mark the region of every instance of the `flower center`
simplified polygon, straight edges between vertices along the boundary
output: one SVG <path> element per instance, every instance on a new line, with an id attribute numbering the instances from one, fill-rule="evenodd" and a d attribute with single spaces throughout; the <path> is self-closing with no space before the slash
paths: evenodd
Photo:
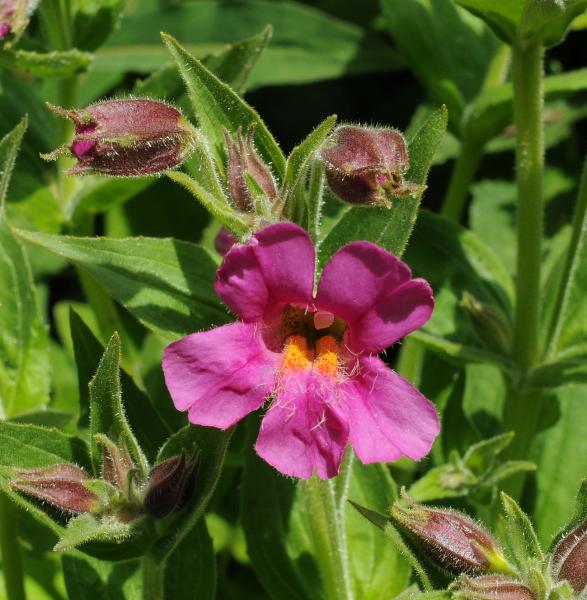
<path id="1" fill-rule="evenodd" d="M 281 369 L 285 371 L 295 372 L 313 367 L 325 375 L 335 378 L 339 373 L 341 365 L 341 339 L 347 324 L 327 311 L 307 312 L 300 307 L 288 306 L 282 314 L 280 330 L 283 345 Z"/>

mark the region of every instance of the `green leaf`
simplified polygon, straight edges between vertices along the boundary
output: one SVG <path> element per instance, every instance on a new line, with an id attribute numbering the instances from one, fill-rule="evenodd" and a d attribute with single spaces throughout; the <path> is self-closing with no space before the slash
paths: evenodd
<path id="1" fill-rule="evenodd" d="M 116 599 L 133 600 L 142 600 L 141 574 L 139 561 L 124 561 L 113 563 L 99 561 L 88 556 L 75 551 L 66 553 L 62 557 L 63 574 L 68 597 L 78 600 L 112 600 Z"/>
<path id="2" fill-rule="evenodd" d="M 216 563 L 213 545 L 204 519 L 199 519 L 194 527 L 184 538 L 167 560 L 164 572 L 164 588 L 165 598 L 176 600 L 214 600 L 216 591 Z"/>
<path id="3" fill-rule="evenodd" d="M 409 580 L 411 568 L 402 554 L 377 529 L 367 527 L 362 516 L 347 506 L 343 512 L 345 522 L 352 587 L 354 592 L 354 597 L 366 600 L 380 600 L 383 596 L 396 594 L 405 588 Z M 378 464 L 363 465 L 357 460 L 353 460 L 350 480 L 346 496 L 357 503 L 368 506 L 375 511 L 386 511 L 396 498 L 395 484 L 391 478 L 388 470 L 384 465 Z"/>
<path id="4" fill-rule="evenodd" d="M 159 416 L 149 397 L 140 390 L 129 375 L 121 369 L 121 383 L 126 415 L 141 447 L 150 461 L 154 460 L 159 449 L 170 433 L 170 431 Z M 104 350 L 102 345 L 81 318 L 74 310 L 70 309 L 70 327 L 78 373 L 80 405 L 79 426 L 88 427 L 90 401 L 88 383 L 96 372 Z"/>
<path id="5" fill-rule="evenodd" d="M 80 238 L 19 231 L 20 237 L 62 257 L 87 270 L 104 288 L 117 301 L 147 327 L 171 341 L 196 330 L 226 323 L 228 317 L 212 287 L 215 275 L 216 265 L 207 252 L 194 244 L 173 239 L 143 238 L 112 239 L 104 238 Z"/>
<path id="6" fill-rule="evenodd" d="M 483 476 L 494 464 L 497 457 L 511 442 L 515 434 L 514 432 L 507 432 L 482 441 L 475 444 L 469 448 L 463 457 L 463 461 L 466 467 L 479 476 Z"/>
<path id="7" fill-rule="evenodd" d="M 117 25 L 121 14 L 126 5 L 125 0 L 79 0 L 76 4 L 77 11 L 75 13 L 71 30 L 73 34 L 73 46 L 84 50 L 93 51 L 100 47 Z"/>
<path id="8" fill-rule="evenodd" d="M 567 0 L 562 3 L 557 0 L 456 0 L 456 2 L 484 20 L 492 27 L 496 34 L 509 44 L 526 44 L 539 42 L 548 47 L 561 43 L 573 19 L 582 13 L 587 7 L 587 2 L 583 0 Z"/>
<path id="9" fill-rule="evenodd" d="M 538 466 L 535 477 L 535 503 L 532 514 L 538 535 L 543 544 L 548 544 L 554 534 L 571 519 L 573 508 L 571 499 L 576 495 L 578 483 L 587 474 L 587 421 L 580 417 L 584 411 L 587 386 L 583 385 L 561 387 L 555 392 L 560 402 L 560 417 L 553 426 L 537 435 L 530 457 Z"/>
<path id="10" fill-rule="evenodd" d="M 425 327 L 413 337 L 419 341 L 425 342 L 428 347 L 455 359 L 475 360 L 475 355 L 482 362 L 494 357 L 491 362 L 507 365 L 510 359 L 484 347 L 468 314 L 460 304 L 465 290 L 479 302 L 492 307 L 504 314 L 506 318 L 511 318 L 513 297 L 513 283 L 508 273 L 493 252 L 474 234 L 455 223 L 426 211 L 421 211 L 407 255 L 407 260 L 416 275 L 426 278 L 433 287 L 435 299 L 435 308 L 432 317 Z M 450 344 L 457 344 L 452 349 Z"/>
<path id="11" fill-rule="evenodd" d="M 443 0 L 381 0 L 383 16 L 390 32 L 402 55 L 406 59 L 412 70 L 426 88 L 433 101 L 447 105 L 451 124 L 459 129 L 464 108 L 480 91 L 496 45 L 495 38 L 482 22 L 451 2 Z M 443 48 L 442 53 L 437 50 Z"/>
<path id="12" fill-rule="evenodd" d="M 38 53 L 33 51 L 5 49 L 0 51 L 0 66 L 37 77 L 52 79 L 60 79 L 75 75 L 87 70 L 92 61 L 92 55 L 75 49 L 45 53 Z"/>
<path id="13" fill-rule="evenodd" d="M 562 276 L 558 285 L 558 292 L 554 300 L 551 321 L 549 325 L 549 333 L 547 350 L 549 359 L 552 360 L 563 351 L 574 345 L 582 343 L 587 331 L 587 312 L 584 305 L 584 297 L 587 290 L 587 277 L 585 273 L 587 262 L 586 226 L 587 222 L 587 159 L 584 166 L 573 222 L 571 238 L 562 271 Z"/>
<path id="14" fill-rule="evenodd" d="M 102 520 L 89 513 L 85 513 L 70 520 L 54 550 L 59 552 L 71 549 L 90 542 L 122 543 L 127 541 L 132 537 L 136 527 L 134 524 L 110 520 L 106 519 Z"/>
<path id="15" fill-rule="evenodd" d="M 27 123 L 24 119 L 14 130 L 0 141 L 0 307 L 0 411 L 3 418 L 34 411 L 47 405 L 50 391 L 50 361 L 47 328 L 42 319 L 39 303 L 27 255 L 8 225 L 4 203 L 17 154 Z"/>
<path id="16" fill-rule="evenodd" d="M 415 223 L 421 196 L 414 198 L 407 196 L 394 198 L 392 208 L 362 207 L 354 207 L 349 209 L 332 229 L 320 246 L 319 259 L 322 265 L 340 248 L 351 241 L 364 240 L 373 242 L 398 256 L 403 254 Z M 445 107 L 441 107 L 426 120 L 409 143 L 410 169 L 406 175 L 406 180 L 419 184 L 425 183 L 436 150 L 446 130 L 447 120 L 447 111 Z"/>
<path id="17" fill-rule="evenodd" d="M 148 72 L 167 64 L 168 56 L 160 44 L 159 31 L 168 31 L 183 43 L 189 52 L 199 57 L 219 52 L 227 45 L 246 36 L 254 36 L 270 22 L 274 31 L 271 43 L 265 51 L 248 84 L 249 89 L 266 85 L 301 84 L 361 73 L 388 71 L 398 67 L 401 62 L 397 54 L 381 36 L 298 2 L 276 2 L 261 0 L 221 3 L 211 0 L 175 3 L 173 8 L 159 9 L 156 3 L 142 3 L 127 8 L 124 23 L 97 53 L 94 70 L 98 74 L 115 74 L 123 71 Z"/>
<path id="18" fill-rule="evenodd" d="M 150 467 L 127 421 L 122 399 L 120 381 L 120 340 L 116 332 L 108 344 L 102 357 L 95 375 L 89 384 L 90 406 L 90 426 L 92 463 L 96 474 L 100 473 L 102 451 L 100 445 L 96 439 L 96 434 L 104 434 L 117 445 L 123 445 L 129 452 L 135 463 L 144 476 Z"/>
<path id="19" fill-rule="evenodd" d="M 233 134 L 240 127 L 247 131 L 251 125 L 255 126 L 254 139 L 261 154 L 272 167 L 274 173 L 279 179 L 283 178 L 285 167 L 285 158 L 273 137 L 255 110 L 243 101 L 237 93 L 219 79 L 199 61 L 191 55 L 171 36 L 163 34 L 163 38 L 177 65 L 184 80 L 198 124 L 214 153 L 218 170 L 224 173 L 225 149 L 224 128 Z"/>
<path id="20" fill-rule="evenodd" d="M 291 556 L 287 544 L 288 529 L 295 493 L 295 485 L 292 481 L 280 476 L 277 472 L 259 458 L 252 448 L 247 451 L 241 498 L 242 502 L 241 509 L 242 521 L 247 541 L 248 553 L 257 576 L 272 598 L 283 600 L 308 600 L 316 596 L 309 588 L 313 583 L 305 574 L 303 569 L 310 567 L 302 561 L 303 553 L 299 553 L 297 559 Z M 308 546 L 309 542 L 302 536 Z M 317 578 L 316 572 L 313 579 Z"/>
<path id="21" fill-rule="evenodd" d="M 506 523 L 506 527 L 508 534 L 508 544 L 512 551 L 518 567 L 525 573 L 527 569 L 529 560 L 534 559 L 540 562 L 543 560 L 544 556 L 534 528 L 528 516 L 523 512 L 518 503 L 502 491 L 501 496 Z"/>

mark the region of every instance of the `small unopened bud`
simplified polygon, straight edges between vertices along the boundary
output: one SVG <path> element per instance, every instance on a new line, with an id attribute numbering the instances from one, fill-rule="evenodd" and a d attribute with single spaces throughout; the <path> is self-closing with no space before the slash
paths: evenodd
<path id="1" fill-rule="evenodd" d="M 129 494 L 130 481 L 135 471 L 136 467 L 126 447 L 122 445 L 117 445 L 108 438 L 101 434 L 97 434 L 95 439 L 102 447 L 102 475 L 103 479 L 122 491 L 127 495 Z"/>
<path id="2" fill-rule="evenodd" d="M 424 187 L 404 180 L 404 176 L 409 167 L 409 159 L 405 139 L 399 131 L 393 129 L 373 128 L 345 125 L 335 129 L 320 151 L 320 156 L 324 163 L 327 181 L 332 191 L 342 200 L 352 204 L 363 205 L 380 205 L 391 206 L 389 195 L 414 195 L 423 191 Z"/>
<path id="3" fill-rule="evenodd" d="M 585 521 L 564 537 L 558 544 L 553 553 L 553 566 L 556 578 L 560 581 L 565 580 L 569 583 L 575 592 L 579 594 L 587 588 L 587 521 Z"/>
<path id="4" fill-rule="evenodd" d="M 71 175 L 100 174 L 129 177 L 150 175 L 160 173 L 180 165 L 192 151 L 196 134 L 195 130 L 177 109 L 162 102 L 148 99 L 122 99 L 99 102 L 84 109 L 68 110 L 48 105 L 55 113 L 72 121 L 75 127 L 75 135 L 71 145 L 61 147 L 50 154 L 41 156 L 47 160 L 52 160 L 63 154 L 71 154 L 79 162 L 66 172 Z"/>
<path id="5" fill-rule="evenodd" d="M 228 156 L 227 169 L 227 176 L 229 191 L 232 199 L 237 208 L 244 212 L 253 212 L 255 207 L 255 198 L 259 192 L 265 195 L 268 200 L 274 200 L 277 194 L 276 186 L 270 170 L 256 151 L 253 144 L 254 126 L 250 126 L 245 138 L 240 127 L 236 132 L 237 142 L 234 142 L 228 131 L 224 131 L 227 147 Z"/>
<path id="6" fill-rule="evenodd" d="M 162 518 L 181 509 L 183 504 L 195 465 L 195 461 L 187 457 L 186 453 L 182 451 L 182 454 L 168 459 L 157 465 L 151 471 L 148 486 L 145 493 L 143 504 L 145 511 L 156 518 Z"/>
<path id="7" fill-rule="evenodd" d="M 53 466 L 31 469 L 21 469 L 15 470 L 17 477 L 9 483 L 12 487 L 42 501 L 47 502 L 58 508 L 68 511 L 78 513 L 91 512 L 99 506 L 98 497 L 84 486 L 85 482 L 89 481 L 89 478 L 81 468 L 67 464 L 61 464 Z"/>
<path id="8" fill-rule="evenodd" d="M 457 574 L 462 573 L 478 574 L 487 573 L 511 573 L 512 569 L 506 560 L 498 543 L 491 534 L 467 516 L 453 510 L 432 508 L 416 503 L 404 493 L 403 498 L 409 505 L 405 506 L 397 502 L 391 507 L 391 516 L 410 536 L 426 555 L 436 564 L 449 571 Z"/>
<path id="9" fill-rule="evenodd" d="M 506 353 L 510 352 L 511 346 L 511 330 L 506 317 L 499 309 L 494 306 L 480 302 L 472 295 L 466 291 L 463 294 L 460 305 L 470 316 L 475 331 L 481 340 L 486 344 L 488 348 Z"/>
<path id="10" fill-rule="evenodd" d="M 223 257 L 237 242 L 237 240 L 226 228 L 222 227 L 219 231 L 214 240 L 214 245 L 217 252 Z"/>
<path id="11" fill-rule="evenodd" d="M 470 578 L 463 575 L 451 587 L 453 590 L 453 598 L 461 600 L 536 600 L 535 596 L 527 586 L 516 580 L 500 575 L 491 575 L 474 578 Z"/>

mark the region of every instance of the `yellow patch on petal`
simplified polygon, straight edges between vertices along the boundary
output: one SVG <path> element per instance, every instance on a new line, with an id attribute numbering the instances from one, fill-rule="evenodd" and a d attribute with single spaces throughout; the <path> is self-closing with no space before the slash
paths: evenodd
<path id="1" fill-rule="evenodd" d="M 334 378 L 336 378 L 339 373 L 339 346 L 334 337 L 329 335 L 318 339 L 316 343 L 316 351 L 317 355 L 314 364 L 317 369 L 324 374 Z"/>
<path id="2" fill-rule="evenodd" d="M 299 371 L 310 366 L 312 362 L 312 355 L 307 343 L 307 340 L 302 336 L 296 335 L 292 335 L 287 338 L 283 351 L 281 367 L 283 370 L 294 371 Z"/>

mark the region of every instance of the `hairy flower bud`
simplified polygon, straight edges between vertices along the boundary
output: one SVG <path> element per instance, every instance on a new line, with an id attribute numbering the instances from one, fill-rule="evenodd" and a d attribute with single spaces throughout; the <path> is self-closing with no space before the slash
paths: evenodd
<path id="1" fill-rule="evenodd" d="M 84 486 L 85 482 L 89 481 L 87 474 L 80 468 L 74 465 L 66 464 L 62 464 L 47 467 L 30 469 L 15 469 L 17 477 L 9 483 L 12 487 L 38 499 L 49 503 L 56 507 L 67 511 L 79 513 L 91 512 L 97 508 L 99 504 L 98 497 Z"/>
<path id="2" fill-rule="evenodd" d="M 320 150 L 320 156 L 324 163 L 327 181 L 332 191 L 342 200 L 352 204 L 363 205 L 380 205 L 391 206 L 388 195 L 412 195 L 421 192 L 425 187 L 403 180 L 409 166 L 409 159 L 405 139 L 399 131 L 392 129 L 362 127 L 358 126 L 345 125 L 336 128 Z"/>
<path id="3" fill-rule="evenodd" d="M 18 36 L 26 27 L 32 14 L 38 5 L 38 0 L 0 0 L 0 41 L 12 35 Z"/>
<path id="4" fill-rule="evenodd" d="M 254 126 L 251 126 L 244 138 L 240 126 L 236 133 L 237 143 L 234 142 L 228 131 L 224 131 L 227 147 L 228 158 L 227 167 L 227 176 L 229 191 L 232 199 L 237 208 L 244 212 L 254 212 L 255 195 L 255 187 L 270 200 L 274 200 L 277 194 L 276 186 L 270 170 L 256 151 L 253 144 Z"/>
<path id="5" fill-rule="evenodd" d="M 98 174 L 129 177 L 157 174 L 180 165 L 192 151 L 196 133 L 194 129 L 178 110 L 162 102 L 148 99 L 122 99 L 99 102 L 80 110 L 67 110 L 50 105 L 51 110 L 72 121 L 76 129 L 72 145 L 60 147 L 52 153 L 42 157 L 48 160 L 52 160 L 63 154 L 72 154 L 79 162 L 66 172 L 71 175 Z"/>
<path id="6" fill-rule="evenodd" d="M 124 445 L 117 445 L 107 437 L 98 433 L 95 437 L 97 441 L 102 447 L 102 463 L 101 467 L 103 479 L 128 495 L 129 495 L 130 479 L 135 471 L 136 467 L 127 449 Z"/>
<path id="7" fill-rule="evenodd" d="M 145 493 L 143 504 L 145 511 L 156 518 L 162 518 L 182 508 L 186 493 L 195 465 L 195 461 L 187 457 L 186 453 L 182 451 L 182 454 L 168 459 L 157 465 L 151 471 L 148 486 Z"/>
<path id="8" fill-rule="evenodd" d="M 512 569 L 507 562 L 499 545 L 492 535 L 470 518 L 456 511 L 447 509 L 432 508 L 416 503 L 404 493 L 402 498 L 408 503 L 408 507 L 396 502 L 391 509 L 391 516 L 410 536 L 426 555 L 436 564 L 453 573 L 463 573 L 478 574 L 495 572 L 510 573 Z"/>
<path id="9" fill-rule="evenodd" d="M 451 587 L 453 590 L 453 598 L 461 600 L 536 600 L 535 596 L 527 586 L 511 578 L 500 575 L 491 575 L 472 578 L 463 575 Z"/>
<path id="10" fill-rule="evenodd" d="M 554 551 L 553 556 L 553 566 L 556 578 L 560 581 L 565 580 L 569 583 L 575 592 L 579 594 L 587 588 L 587 521 L 585 521 L 561 539 Z"/>

